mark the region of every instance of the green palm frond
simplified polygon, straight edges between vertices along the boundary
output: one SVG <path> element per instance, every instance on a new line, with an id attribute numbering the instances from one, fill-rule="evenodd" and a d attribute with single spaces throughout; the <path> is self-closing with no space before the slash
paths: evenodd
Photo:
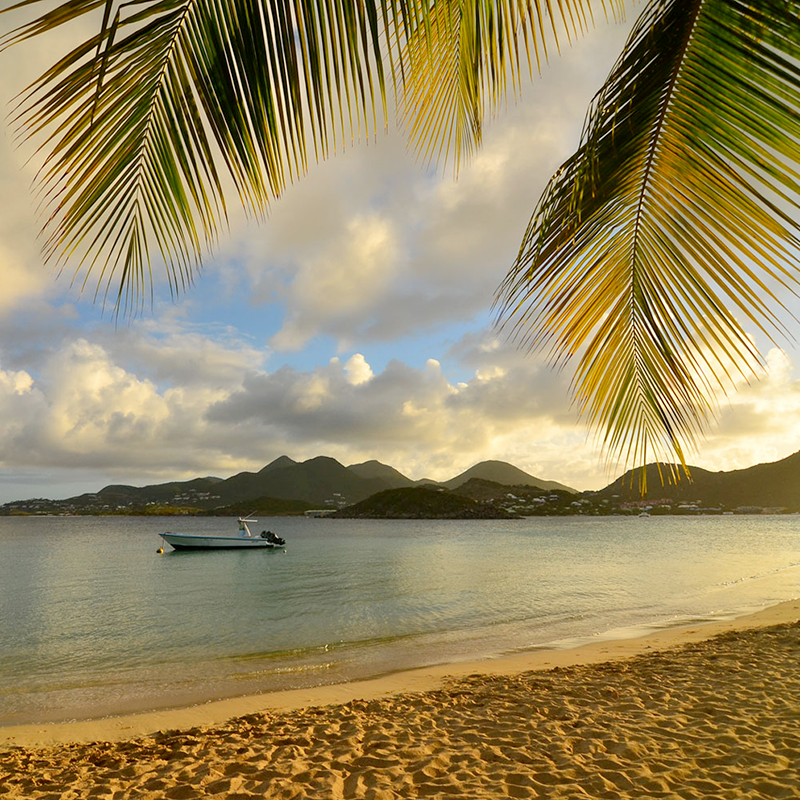
<path id="1" fill-rule="evenodd" d="M 579 149 L 552 178 L 535 211 L 516 262 L 498 291 L 499 319 L 525 347 L 544 349 L 558 364 L 577 359 L 573 388 L 579 409 L 600 434 L 610 456 L 641 465 L 651 458 L 684 461 L 684 450 L 695 445 L 715 411 L 715 396 L 730 386 L 736 374 L 750 376 L 757 370 L 760 356 L 740 324 L 743 319 L 772 336 L 781 331 L 777 287 L 795 288 L 800 270 L 797 212 L 800 202 L 800 6 L 795 0 L 691 0 L 655 0 L 644 10 L 621 57 L 592 106 Z"/>
<path id="2" fill-rule="evenodd" d="M 422 35 L 410 36 L 402 49 L 402 62 L 406 70 L 402 91 L 402 115 L 406 123 L 412 148 L 428 163 L 453 163 L 456 173 L 461 161 L 470 157 L 481 142 L 483 121 L 488 113 L 495 113 L 506 97 L 510 80 L 515 96 L 524 74 L 529 76 L 534 65 L 539 69 L 548 56 L 548 48 L 559 44 L 559 34 L 571 39 L 592 25 L 595 5 L 607 17 L 622 17 L 623 0 L 611 0 L 593 4 L 579 0 L 564 0 L 555 12 L 549 1 L 532 3 L 527 0 L 438 0 L 430 8 Z"/>
<path id="3" fill-rule="evenodd" d="M 87 281 L 97 277 L 97 292 L 111 293 L 117 309 L 138 310 L 152 287 L 152 257 L 157 256 L 166 266 L 170 286 L 176 293 L 188 284 L 226 217 L 226 182 L 230 180 L 246 208 L 260 215 L 285 186 L 306 172 L 310 158 L 322 159 L 349 137 L 371 134 L 387 117 L 385 75 L 390 75 L 401 94 L 408 81 L 415 116 L 412 137 L 418 149 L 442 152 L 452 157 L 446 117 L 454 113 L 457 150 L 468 151 L 479 140 L 484 91 L 495 98 L 504 92 L 508 69 L 519 73 L 519 40 L 539 48 L 545 19 L 578 29 L 591 14 L 591 0 L 561 0 L 554 12 L 548 0 L 379 0 L 73 0 L 65 0 L 0 40 L 0 50 L 92 14 L 98 18 L 98 33 L 54 64 L 24 95 L 19 120 L 27 134 L 41 140 L 44 160 L 40 176 L 46 222 L 44 227 L 45 255 Z M 443 102 L 441 92 L 423 89 L 433 77 L 436 86 L 445 71 L 450 101 Z M 35 10 L 48 0 L 23 0 L 5 11 Z M 600 7 L 616 8 L 620 0 L 601 0 Z"/>
<path id="4" fill-rule="evenodd" d="M 61 59 L 32 86 L 23 101 L 20 119 L 29 135 L 43 138 L 46 157 L 39 179 L 48 216 L 44 230 L 46 255 L 89 275 L 99 271 L 98 289 L 116 286 L 116 305 L 134 311 L 151 286 L 151 257 L 158 253 L 167 266 L 171 288 L 176 292 L 186 285 L 225 218 L 224 175 L 229 175 L 245 206 L 259 213 L 307 168 L 310 136 L 315 156 L 322 159 L 345 131 L 375 129 L 375 93 L 384 94 L 379 32 L 372 7 L 338 0 L 270 0 L 143 0 L 131 3 L 69 0 L 6 37 L 4 45 L 16 43 L 103 8 L 105 17 L 100 32 Z"/>

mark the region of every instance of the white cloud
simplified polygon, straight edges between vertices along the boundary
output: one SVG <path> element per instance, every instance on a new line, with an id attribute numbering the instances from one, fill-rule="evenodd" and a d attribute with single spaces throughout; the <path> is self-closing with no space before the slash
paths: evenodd
<path id="1" fill-rule="evenodd" d="M 0 130 L 0 287 L 0 318 L 19 308 L 36 302 L 38 298 L 58 296 L 70 292 L 77 294 L 77 289 L 69 290 L 69 268 L 65 272 L 65 277 L 56 282 L 52 268 L 42 263 L 38 233 L 42 220 L 37 218 L 34 184 L 39 155 L 35 149 L 37 144 L 17 137 L 14 119 L 19 93 L 53 63 L 54 53 L 66 52 L 76 43 L 76 37 L 87 35 L 90 28 L 85 22 L 48 35 L 47 40 L 19 45 L 0 53 L 0 103 L 11 113 L 3 114 L 3 124 Z M 2 28 L 5 32 L 33 16 L 29 8 L 3 15 Z"/>
<path id="2" fill-rule="evenodd" d="M 212 386 L 222 388 L 238 385 L 244 372 L 260 368 L 270 355 L 269 351 L 259 349 L 238 331 L 214 325 L 196 325 L 162 310 L 158 320 L 140 320 L 133 326 L 116 330 L 103 337 L 103 344 L 113 358 L 137 370 L 147 372 L 155 382 L 187 387 L 198 386 Z"/>
<path id="3" fill-rule="evenodd" d="M 13 371 L 0 369 L 0 453 L 5 453 L 16 448 L 19 439 L 24 439 L 25 428 L 35 422 L 38 415 L 42 412 L 44 404 L 41 393 L 35 390 L 33 379 L 25 370 Z"/>
<path id="4" fill-rule="evenodd" d="M 800 381 L 797 377 L 793 362 L 788 353 L 774 346 L 766 355 L 767 371 L 761 378 L 739 386 L 739 391 L 731 395 L 721 407 L 718 420 L 707 440 L 702 443 L 699 465 L 712 470 L 729 470 L 780 459 L 800 450 Z"/>
<path id="5" fill-rule="evenodd" d="M 297 271 L 286 292 L 287 318 L 282 328 L 269 342 L 276 350 L 296 350 L 302 348 L 320 330 L 339 332 L 342 338 L 347 338 L 351 330 L 353 317 L 362 318 L 388 295 L 398 263 L 399 250 L 393 225 L 380 214 L 357 215 L 349 220 L 337 238 L 327 243 L 323 251 L 299 262 Z"/>
<path id="6" fill-rule="evenodd" d="M 344 368 L 347 375 L 348 382 L 352 385 L 358 385 L 369 381 L 373 376 L 372 370 L 362 354 L 356 353 L 347 361 Z"/>
<path id="7" fill-rule="evenodd" d="M 38 246 L 32 198 L 30 192 L 30 172 L 23 170 L 19 156 L 13 153 L 7 135 L 0 135 L 0 287 L 0 318 L 25 302 L 52 289 L 53 277 L 51 270 L 42 265 Z"/>

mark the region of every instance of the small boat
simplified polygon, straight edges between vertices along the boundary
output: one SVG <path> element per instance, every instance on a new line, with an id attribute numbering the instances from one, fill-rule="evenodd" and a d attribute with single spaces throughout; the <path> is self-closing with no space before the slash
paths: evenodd
<path id="1" fill-rule="evenodd" d="M 256 519 L 238 517 L 239 531 L 237 536 L 194 534 L 188 534 L 165 532 L 159 534 L 163 540 L 177 550 L 251 548 L 272 549 L 285 547 L 285 540 L 270 531 L 263 531 L 260 535 L 254 536 L 248 527 L 248 523 L 256 523 Z"/>

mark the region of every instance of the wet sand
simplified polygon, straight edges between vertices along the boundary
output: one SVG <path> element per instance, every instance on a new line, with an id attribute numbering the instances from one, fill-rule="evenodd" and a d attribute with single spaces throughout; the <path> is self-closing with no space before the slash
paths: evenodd
<path id="1" fill-rule="evenodd" d="M 678 798 L 716 800 L 723 798 L 795 798 L 800 794 L 800 603 L 794 600 L 738 620 L 662 631 L 640 639 L 597 643 L 570 651 L 532 653 L 494 661 L 422 670 L 341 686 L 244 698 L 177 711 L 71 724 L 0 729 L 0 798 L 139 798 L 146 800 L 161 798 L 374 798 L 417 797 Z"/>

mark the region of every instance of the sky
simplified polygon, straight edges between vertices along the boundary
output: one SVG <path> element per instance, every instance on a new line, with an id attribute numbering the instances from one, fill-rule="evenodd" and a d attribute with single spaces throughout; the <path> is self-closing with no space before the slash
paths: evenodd
<path id="1" fill-rule="evenodd" d="M 171 299 L 165 281 L 158 281 L 154 305 L 135 319 L 117 322 L 112 312 L 41 262 L 30 147 L 15 145 L 9 124 L 0 129 L 0 503 L 33 497 L 63 498 L 114 483 L 143 484 L 258 469 L 284 453 L 297 461 L 328 454 L 346 465 L 376 458 L 411 477 L 445 480 L 485 459 L 505 460 L 536 476 L 584 490 L 601 488 L 617 476 L 570 402 L 568 371 L 556 373 L 538 356 L 520 352 L 494 329 L 491 305 L 495 290 L 513 261 L 530 215 L 550 175 L 577 145 L 586 109 L 621 48 L 631 23 L 602 24 L 558 57 L 485 129 L 484 146 L 454 181 L 451 171 L 427 169 L 408 152 L 401 132 L 394 128 L 340 152 L 289 189 L 260 224 L 238 215 L 192 287 Z M 762 378 L 721 399 L 717 422 L 688 462 L 714 471 L 780 459 L 800 449 L 800 352 L 794 342 L 769 343 L 753 333 L 769 367 Z M 63 42 L 58 35 L 0 54 L 0 99 L 10 111 L 13 95 L 47 66 Z M 784 298 L 800 317 L 796 298 Z"/>

